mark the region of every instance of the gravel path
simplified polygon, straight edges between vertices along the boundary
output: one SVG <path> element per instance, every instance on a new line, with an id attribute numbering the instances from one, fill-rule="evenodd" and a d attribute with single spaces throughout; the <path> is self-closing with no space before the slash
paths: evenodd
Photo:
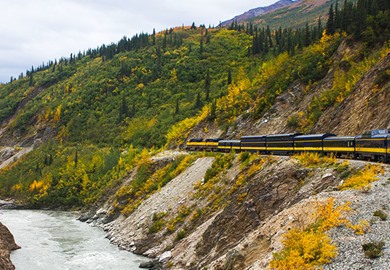
<path id="1" fill-rule="evenodd" d="M 345 227 L 334 228 L 330 233 L 331 237 L 338 247 L 338 255 L 329 265 L 324 265 L 323 269 L 390 269 L 390 165 L 384 165 L 386 169 L 385 174 L 380 176 L 380 180 L 376 182 L 372 183 L 371 191 L 365 192 L 353 190 L 338 192 L 325 193 L 324 196 L 335 197 L 340 202 L 351 202 L 352 207 L 355 211 L 349 218 L 354 224 L 363 219 L 368 221 L 371 225 L 367 232 L 362 235 L 356 235 L 352 230 Z M 365 256 L 361 245 L 376 241 L 381 241 L 385 242 L 382 256 L 375 259 L 370 259 Z M 379 217 L 373 216 L 373 212 L 379 210 L 388 215 L 387 220 L 381 220 Z"/>

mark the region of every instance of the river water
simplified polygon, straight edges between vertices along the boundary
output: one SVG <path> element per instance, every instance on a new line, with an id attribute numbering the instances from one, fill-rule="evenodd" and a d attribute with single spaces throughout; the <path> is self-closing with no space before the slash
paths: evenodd
<path id="1" fill-rule="evenodd" d="M 105 233 L 100 229 L 81 222 L 76 219 L 78 214 L 70 212 L 46 211 L 24 210 L 0 210 L 0 221 L 9 228 L 15 238 L 16 243 L 22 248 L 12 252 L 11 259 L 17 270 L 68 270 L 87 269 L 96 270 L 100 269 L 119 270 L 127 270 L 138 269 L 140 263 L 146 261 L 146 259 L 125 251 L 120 250 L 109 242 L 105 237 Z"/>

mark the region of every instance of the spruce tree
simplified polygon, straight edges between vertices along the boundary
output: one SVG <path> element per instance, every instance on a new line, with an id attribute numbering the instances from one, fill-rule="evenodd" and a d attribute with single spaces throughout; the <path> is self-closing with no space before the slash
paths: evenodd
<path id="1" fill-rule="evenodd" d="M 206 94 L 205 98 L 207 102 L 209 99 L 210 92 L 211 80 L 210 75 L 210 71 L 208 70 L 206 74 L 205 83 L 205 96 Z"/>
<path id="2" fill-rule="evenodd" d="M 328 20 L 326 26 L 326 33 L 329 35 L 333 35 L 335 32 L 334 17 L 333 4 L 331 4 L 328 15 Z"/>

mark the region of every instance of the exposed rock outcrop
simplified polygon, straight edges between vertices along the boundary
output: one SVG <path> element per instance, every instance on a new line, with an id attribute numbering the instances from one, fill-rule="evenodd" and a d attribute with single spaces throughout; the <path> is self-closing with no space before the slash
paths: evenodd
<path id="1" fill-rule="evenodd" d="M 15 250 L 20 248 L 15 242 L 13 235 L 11 233 L 6 226 L 1 223 L 0 224 L 0 269 L 5 270 L 11 270 L 15 269 L 15 268 L 10 259 L 10 254 L 12 250 Z"/>

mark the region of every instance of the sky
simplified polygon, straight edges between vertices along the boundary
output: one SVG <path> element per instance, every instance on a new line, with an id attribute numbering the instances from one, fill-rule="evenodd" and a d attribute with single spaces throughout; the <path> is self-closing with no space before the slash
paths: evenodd
<path id="1" fill-rule="evenodd" d="M 118 41 L 124 36 L 131 37 L 138 33 L 152 33 L 153 29 L 159 31 L 176 26 L 196 24 L 202 24 L 216 26 L 221 22 L 232 18 L 250 9 L 269 5 L 276 2 L 277 0 L 184 0 L 0 0 L 0 83 L 8 83 L 12 75 L 16 79 L 20 74 L 49 61 L 65 57 L 69 57 L 70 53 L 74 53 Z"/>

